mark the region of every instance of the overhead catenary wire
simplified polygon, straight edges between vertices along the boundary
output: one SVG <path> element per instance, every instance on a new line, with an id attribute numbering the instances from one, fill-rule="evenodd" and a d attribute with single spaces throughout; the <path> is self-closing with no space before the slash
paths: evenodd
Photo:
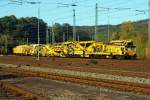
<path id="1" fill-rule="evenodd" d="M 59 13 L 56 11 L 57 10 L 59 9 L 55 9 L 55 10 L 53 11 L 49 13 L 53 13 L 53 16 L 54 14 L 53 12 L 55 11 L 56 12 L 55 13 Z M 62 18 L 60 16 L 59 20 L 62 19 L 62 21 L 64 17 Z M 64 13 L 66 14 L 66 10 Z M 81 3 L 80 0 L 79 3 Z M 69 10 L 68 13 L 70 13 Z M 87 0 L 82 0 L 85 1 Z M 63 13 L 62 11 L 61 13 Z M 90 5 L 90 7 L 91 7 L 91 6 Z M 45 14 L 46 14 L 46 13 L 45 12 Z M 81 12 L 81 14 L 82 14 L 82 13 Z M 53 17 L 52 16 L 52 18 L 53 18 Z M 55 19 L 56 19 L 56 18 L 55 17 Z M 66 21 L 66 18 L 65 19 Z"/>
<path id="2" fill-rule="evenodd" d="M 71 19 L 71 16 L 61 17 L 60 18 L 57 18 L 53 20 L 57 20 L 60 21 L 60 20 L 68 20 L 68 19 Z M 82 17 L 80 17 L 76 19 L 80 19 L 81 22 L 84 22 L 85 20 L 89 20 L 89 19 L 87 19 L 87 17 L 85 17 L 83 16 L 83 18 Z M 114 14 L 114 13 L 122 12 L 123 13 L 123 11 L 120 10 L 120 11 L 118 10 L 118 11 L 113 11 L 109 13 L 113 13 Z M 119 2 L 117 4 L 128 4 L 128 3 L 121 3 L 121 2 L 119 3 Z M 124 17 L 129 17 L 129 16 L 126 16 L 124 15 Z M 82 0 L 84 2 L 85 0 Z M 83 14 L 81 10 L 81 13 L 80 14 L 82 13 Z M 90 18 L 89 16 L 88 18 Z M 119 17 L 121 19 L 121 17 Z M 83 19 L 82 21 L 81 19 Z M 130 4 L 131 4 L 131 1 Z M 108 14 L 108 13 L 105 13 Z M 100 15 L 103 16 L 103 15 Z M 114 19 L 111 19 L 114 20 Z M 84 19 L 86 19 L 84 20 Z M 88 0 L 89 1 L 89 0 Z M 81 3 L 81 2 L 80 3 Z M 92 7 L 91 7 L 92 8 Z M 131 15 L 132 16 L 132 15 Z M 134 15 L 133 16 L 134 16 Z M 92 16 L 91 16 L 92 17 Z M 113 17 L 113 16 L 112 16 Z M 85 23 L 86 24 L 86 23 Z"/>
<path id="3" fill-rule="evenodd" d="M 113 13 L 116 13 L 120 11 L 118 11 L 113 11 Z M 116 9 L 120 10 L 117 8 L 116 8 Z M 121 9 L 120 12 L 122 12 Z M 112 13 L 111 11 L 110 13 Z M 123 10 L 123 9 L 122 8 L 122 10 Z M 107 13 L 106 12 L 106 14 L 107 14 Z"/>
<path id="4" fill-rule="evenodd" d="M 73 41 L 76 41 L 76 14 L 75 7 L 79 5 L 75 4 L 79 2 L 73 1 L 71 2 L 73 3 L 62 3 L 60 2 L 56 3 L 60 6 L 65 7 L 71 7 L 69 6 L 73 7 Z"/>
<path id="5" fill-rule="evenodd" d="M 0 7 L 4 7 L 9 5 L 9 3 L 4 4 L 0 5 Z"/>
<path id="6" fill-rule="evenodd" d="M 143 1 L 141 5 L 140 3 L 141 3 L 140 1 L 134 2 L 133 2 L 130 0 L 119 0 L 121 1 L 110 2 L 106 4 L 102 3 L 102 2 L 101 0 L 102 5 L 101 3 L 102 6 L 107 6 L 105 7 L 110 6 L 114 7 L 114 4 L 118 6 L 116 7 L 122 6 L 120 7 L 124 6 L 122 7 L 135 4 L 140 4 L 137 6 L 142 6 L 144 3 L 144 6 L 148 2 Z M 82 8 L 82 5 L 84 9 L 84 4 L 86 7 L 86 5 L 90 6 L 87 8 L 92 9 L 93 9 L 94 5 L 92 4 L 88 4 L 87 2 L 91 1 L 89 0 L 75 0 L 77 1 L 79 6 L 76 8 Z M 68 17 L 70 17 L 71 16 L 67 16 L 65 15 L 70 13 L 68 10 L 67 14 L 64 10 L 65 13 L 62 15 L 60 15 L 60 18 L 56 20 L 61 21 L 62 24 L 63 22 L 63 20 L 72 19 Z M 42 6 L 50 4 L 55 4 L 58 2 L 54 1 L 48 1 L 44 0 L 46 1 L 41 1 L 43 2 L 42 5 Z M 50 10 L 47 14 L 52 12 L 56 13 L 54 12 L 58 13 L 60 12 L 59 9 L 59 8 L 57 9 L 56 7 L 56 9 L 54 8 L 55 9 L 50 9 Z M 77 15 L 77 19 L 82 19 L 81 17 L 83 17 L 83 19 L 85 19 L 84 18 L 84 14 L 83 13 L 82 15 L 83 10 L 77 12 L 81 12 L 82 16 L 78 16 Z M 122 12 L 123 14 L 123 11 L 115 11 L 117 12 L 113 11 L 110 11 L 110 14 L 120 13 Z M 53 19 L 55 15 L 56 14 L 51 14 L 54 16 L 50 17 Z M 102 10 L 101 14 L 103 14 L 100 16 L 103 16 L 104 12 Z M 46 9 L 44 8 L 43 7 L 44 11 L 42 12 L 47 12 L 45 11 Z M 139 17 L 141 15 L 142 17 L 142 14 L 139 13 Z M 85 12 L 89 10 L 87 9 L 85 9 Z M 123 16 L 127 16 L 129 15 L 125 15 Z M 70 23 L 70 20 L 69 21 L 68 23 Z M 105 13 L 106 15 L 107 13 L 107 12 Z M 43 14 L 46 15 L 46 14 L 47 13 Z M 82 20 L 79 20 L 81 21 L 82 23 Z M 84 22 L 86 20 L 84 20 L 83 20 Z M 117 15 L 112 15 L 115 16 Z M 59 11 L 55 11 L 57 10 Z M 86 14 L 85 17 L 86 18 Z M 62 16 L 62 19 L 61 17 Z M 86 19 L 87 20 L 89 19 Z"/>

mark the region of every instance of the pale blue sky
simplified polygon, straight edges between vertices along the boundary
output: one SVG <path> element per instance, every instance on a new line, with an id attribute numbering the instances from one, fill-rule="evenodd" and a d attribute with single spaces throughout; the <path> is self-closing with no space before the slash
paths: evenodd
<path id="1" fill-rule="evenodd" d="M 57 7 L 61 5 L 57 4 L 58 3 L 65 3 L 70 4 L 75 1 L 78 3 L 75 3 L 79 6 L 75 7 L 76 11 L 76 24 L 79 25 L 94 25 L 95 21 L 95 3 L 99 3 L 98 4 L 99 7 L 116 8 L 130 8 L 132 9 L 124 10 L 119 10 L 111 9 L 110 12 L 110 23 L 113 24 L 119 24 L 123 22 L 123 21 L 127 21 L 129 20 L 134 21 L 148 18 L 148 12 L 147 14 L 148 8 L 148 0 L 38 0 L 41 1 L 41 19 L 42 19 L 50 25 L 51 25 L 52 22 L 65 23 L 69 23 L 72 25 L 73 22 L 71 21 L 73 20 L 72 16 L 73 12 L 72 11 L 73 7 Z M 14 15 L 18 17 L 37 16 L 37 5 L 33 5 L 25 3 L 23 5 L 9 4 L 8 5 L 9 0 L 0 0 L 0 17 L 11 15 Z M 98 24 L 100 25 L 107 24 L 108 22 L 108 11 L 104 11 L 104 10 L 99 8 L 99 19 Z M 142 11 L 141 13 L 136 11 L 137 10 L 142 10 L 146 11 L 145 15 Z M 37 0 L 26 0 L 29 1 L 39 1 Z"/>

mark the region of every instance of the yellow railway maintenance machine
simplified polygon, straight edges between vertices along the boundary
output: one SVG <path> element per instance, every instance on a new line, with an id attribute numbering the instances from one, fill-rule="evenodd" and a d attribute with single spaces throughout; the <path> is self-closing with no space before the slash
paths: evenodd
<path id="1" fill-rule="evenodd" d="M 66 42 L 51 44 L 44 44 L 40 45 L 40 56 L 49 56 L 66 57 L 79 57 L 96 58 L 120 58 L 118 59 L 127 58 L 136 58 L 136 48 L 133 44 L 133 41 L 131 40 L 116 40 L 114 41 L 110 41 L 110 43 L 106 44 L 102 42 L 96 41 L 83 41 L 77 42 L 79 41 L 73 42 Z M 37 49 L 37 45 L 36 44 L 33 44 L 29 45 L 20 45 L 13 48 L 13 52 L 14 54 L 25 55 L 36 55 Z"/>
<path id="2" fill-rule="evenodd" d="M 99 44 L 99 47 L 94 50 L 89 56 L 91 58 L 107 58 L 122 59 L 126 59 L 124 58 L 129 59 L 135 59 L 136 57 L 136 48 L 133 44 L 133 41 L 131 40 L 116 40 L 114 41 L 110 41 L 110 43 L 106 44 L 102 44 L 102 42 L 100 46 Z"/>
<path id="3" fill-rule="evenodd" d="M 116 41 L 112 41 L 111 40 L 110 45 L 115 45 L 114 48 L 111 49 L 113 49 L 111 53 L 112 53 L 114 58 L 116 57 L 120 58 L 135 59 L 136 57 L 136 45 L 135 47 L 132 40 L 114 40 Z"/>
<path id="4" fill-rule="evenodd" d="M 13 48 L 13 53 L 17 55 L 29 55 L 30 51 L 31 48 L 32 50 L 32 47 L 28 45 L 18 45 L 20 46 L 15 46 L 17 47 Z"/>

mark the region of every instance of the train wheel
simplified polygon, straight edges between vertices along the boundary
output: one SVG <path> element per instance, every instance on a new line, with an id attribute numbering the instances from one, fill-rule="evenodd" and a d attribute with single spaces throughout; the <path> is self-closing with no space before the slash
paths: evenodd
<path id="1" fill-rule="evenodd" d="M 90 57 L 91 59 L 96 57 L 92 54 L 93 55 L 89 55 L 89 59 Z"/>
<path id="2" fill-rule="evenodd" d="M 122 60 L 120 59 L 125 59 L 125 57 L 121 55 L 117 55 L 116 58 L 117 59 Z"/>
<path id="3" fill-rule="evenodd" d="M 113 54 L 112 59 L 116 59 L 116 56 L 114 55 Z"/>
<path id="4" fill-rule="evenodd" d="M 138 57 L 135 55 L 134 56 L 130 56 L 130 59 L 134 60 L 135 59 Z"/>

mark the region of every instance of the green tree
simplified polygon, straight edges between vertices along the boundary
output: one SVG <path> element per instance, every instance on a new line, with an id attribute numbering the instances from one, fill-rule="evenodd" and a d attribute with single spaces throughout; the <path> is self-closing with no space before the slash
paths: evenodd
<path id="1" fill-rule="evenodd" d="M 10 48 L 12 44 L 12 37 L 8 35 L 7 35 L 3 34 L 5 35 L 0 35 L 0 41 L 1 39 L 0 44 L 1 48 L 0 49 L 1 51 L 0 52 L 3 53 L 7 54 L 9 50 L 9 46 Z"/>
<path id="2" fill-rule="evenodd" d="M 137 52 L 137 56 L 141 58 L 144 58 L 145 54 L 145 48 L 144 50 L 145 45 L 146 41 L 145 43 L 144 34 L 142 33 L 137 33 L 137 36 L 133 38 L 134 42 L 136 46 Z"/>
<path id="3" fill-rule="evenodd" d="M 111 38 L 111 40 L 119 40 L 120 38 L 120 33 L 118 32 L 113 32 Z"/>
<path id="4" fill-rule="evenodd" d="M 134 30 L 135 32 L 134 28 L 135 30 L 133 23 L 130 21 L 126 21 L 128 22 L 123 22 L 120 27 L 121 31 L 120 38 L 123 39 L 129 39 L 131 38 L 135 35 Z"/>
<path id="5" fill-rule="evenodd" d="M 77 32 L 77 39 L 79 35 L 79 40 L 82 41 L 92 40 L 91 39 L 90 33 L 87 32 L 87 31 L 80 29 L 78 29 Z"/>
<path id="6" fill-rule="evenodd" d="M 32 43 L 37 43 L 38 24 L 38 18 L 34 17 L 24 17 L 17 19 L 19 18 L 17 18 L 13 15 L 9 16 L 7 16 L 0 18 L 0 37 L 1 39 L 0 44 L 1 48 L 5 48 L 4 47 L 2 47 L 6 45 L 6 41 L 5 37 L 7 37 L 8 47 L 8 48 L 12 49 L 11 48 L 21 43 L 24 44 L 27 37 L 29 38 L 29 42 Z M 40 43 L 45 43 L 46 31 L 46 24 L 41 18 L 40 20 Z M 0 49 L 2 50 L 4 49 Z"/>
<path id="7" fill-rule="evenodd" d="M 55 41 L 58 42 L 62 42 L 63 40 L 62 28 L 60 24 L 59 23 L 55 23 L 53 26 L 53 30 L 55 37 Z"/>
<path id="8" fill-rule="evenodd" d="M 14 29 L 15 31 L 18 20 L 14 15 L 10 15 L 12 16 L 6 16 L 0 19 L 0 22 L 2 26 L 1 26 L 3 30 L 2 33 L 3 34 L 7 33 L 8 34 L 13 35 L 14 33 Z"/>

